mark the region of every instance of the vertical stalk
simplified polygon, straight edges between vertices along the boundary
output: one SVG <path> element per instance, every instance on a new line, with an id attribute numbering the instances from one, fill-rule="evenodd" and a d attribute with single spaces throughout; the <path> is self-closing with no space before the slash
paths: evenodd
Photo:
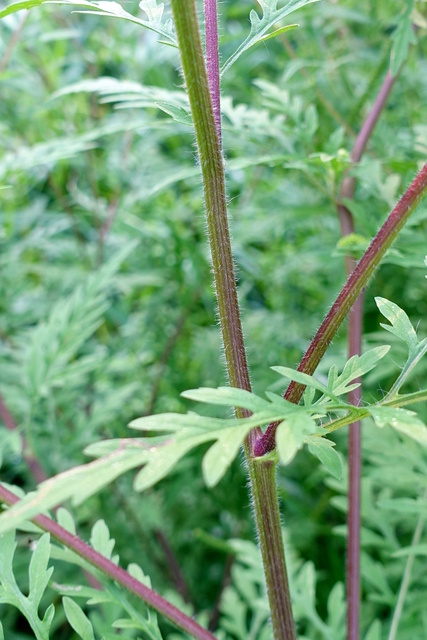
<path id="1" fill-rule="evenodd" d="M 397 601 L 393 616 L 388 638 L 388 640 L 395 640 L 405 599 L 408 591 L 411 578 L 412 569 L 415 559 L 415 553 L 408 556 L 400 587 Z M 424 528 L 424 517 L 420 516 L 417 523 L 412 540 L 411 545 L 413 548 L 419 544 Z M 427 489 L 424 494 L 424 500 L 427 500 Z"/>
<path id="2" fill-rule="evenodd" d="M 361 506 L 360 501 L 361 467 L 362 461 L 361 422 L 357 421 L 349 426 L 348 441 L 348 500 L 347 523 L 346 580 L 347 618 L 347 640 L 359 640 L 360 601 L 360 531 L 361 519 L 360 514 Z M 355 142 L 351 154 L 352 164 L 359 163 L 375 126 L 383 110 L 397 77 L 388 71 L 373 106 L 365 120 Z M 348 326 L 348 358 L 361 354 L 363 326 L 363 294 L 361 294 L 350 311 Z M 355 178 L 345 175 L 340 192 L 340 200 L 337 205 L 342 237 L 354 232 L 354 222 L 352 214 L 342 201 L 345 197 L 351 201 L 354 197 L 356 183 Z M 356 406 L 360 405 L 362 398 L 362 385 L 349 393 L 349 402 Z M 353 272 L 356 265 L 354 259 L 349 256 L 345 258 L 347 277 Z"/>
<path id="3" fill-rule="evenodd" d="M 250 390 L 250 382 L 242 331 L 235 279 L 228 224 L 223 163 L 215 122 L 198 26 L 194 0 L 189 0 L 184 3 L 171 0 L 184 73 L 194 124 L 203 179 L 208 235 L 211 247 L 212 263 L 227 368 L 231 386 Z"/>
<path id="4" fill-rule="evenodd" d="M 254 510 L 257 518 L 262 518 L 262 526 L 258 526 L 259 544 L 263 560 L 263 564 L 270 607 L 274 640 L 296 640 L 296 633 L 293 616 L 287 572 L 285 562 L 278 562 L 278 559 L 284 558 L 284 551 L 276 484 L 276 462 L 271 459 L 260 459 L 253 461 L 254 471 L 251 479 Z"/>
<path id="5" fill-rule="evenodd" d="M 204 0 L 205 22 L 206 50 L 206 62 L 209 88 L 220 147 L 221 145 L 221 117 L 220 94 L 219 46 L 218 45 L 218 23 L 217 0 Z"/>
<path id="6" fill-rule="evenodd" d="M 241 324 L 227 216 L 224 170 L 219 137 L 209 87 L 201 43 L 194 0 L 171 0 L 172 8 L 188 95 L 193 118 L 203 180 L 208 231 L 220 321 L 230 386 L 251 390 Z M 275 481 L 275 463 L 267 459 L 255 462 L 252 456 L 255 443 L 261 433 L 259 429 L 249 434 L 244 446 L 249 475 L 256 522 L 260 544 L 271 614 L 271 618 L 275 640 L 297 640 L 292 613 L 282 537 L 277 493 Z M 236 407 L 236 416 L 245 417 L 248 413 Z M 209 42 L 213 43 L 211 23 L 210 37 Z M 216 88 L 219 97 L 219 84 L 215 83 Z"/>
<path id="7" fill-rule="evenodd" d="M 347 631 L 347 640 L 359 640 L 360 594 L 360 537 L 361 515 L 361 469 L 362 459 L 361 420 L 349 425 L 348 440 L 348 496 L 347 529 L 346 570 Z M 363 309 L 364 297 L 362 292 L 350 311 L 348 329 L 348 357 L 361 354 L 363 325 Z M 351 404 L 359 407 L 362 397 L 362 386 L 348 393 L 348 399 Z"/>

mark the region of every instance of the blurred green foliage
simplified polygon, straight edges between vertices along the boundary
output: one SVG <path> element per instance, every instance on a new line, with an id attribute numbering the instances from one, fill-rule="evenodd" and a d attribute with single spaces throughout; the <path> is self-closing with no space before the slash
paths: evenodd
<path id="1" fill-rule="evenodd" d="M 176 49 L 159 43 L 156 34 L 133 23 L 95 15 L 82 15 L 54 4 L 8 15 L 0 23 L 0 271 L 0 393 L 48 477 L 87 460 L 82 448 L 103 438 L 129 436 L 128 421 L 145 414 L 195 408 L 179 394 L 187 389 L 226 383 L 205 232 L 202 195 Z M 359 167 L 354 170 L 358 187 L 351 208 L 355 218 L 358 246 L 372 237 L 426 155 L 427 143 L 424 109 L 427 99 L 426 3 L 415 2 L 416 44 L 408 49 L 406 2 L 323 1 L 294 14 L 300 26 L 247 50 L 222 77 L 223 141 L 227 162 L 231 225 L 249 362 L 255 393 L 282 388 L 270 366 L 295 366 L 344 280 L 343 254 L 358 247 L 341 245 L 335 203 L 355 135 L 374 100 L 389 65 L 408 57 Z M 224 577 L 232 580 L 221 597 L 218 637 L 266 639 L 269 635 L 261 575 L 257 564 L 244 470 L 236 461 L 220 485 L 207 491 L 199 470 L 204 448 L 189 454 L 159 486 L 140 495 L 132 491 L 132 477 L 125 476 L 72 512 L 81 535 L 86 538 L 99 518 L 106 521 L 124 564 L 137 561 L 157 590 L 196 611 L 206 624 Z M 370 640 L 386 639 L 407 557 L 395 552 L 410 545 L 418 519 L 426 514 L 424 494 L 427 457 L 419 445 L 393 431 L 377 430 L 369 419 L 364 423 L 362 613 L 363 637 Z M 334 640 L 344 638 L 343 609 L 346 485 L 330 478 L 305 451 L 278 475 L 300 638 Z M 425 255 L 427 244 L 427 204 L 418 209 L 371 284 L 366 296 L 365 347 L 387 343 L 393 346 L 380 367 L 367 376 L 366 400 L 378 399 L 391 386 L 406 355 L 401 342 L 379 329 L 380 316 L 373 297 L 391 299 L 404 309 L 422 336 L 426 335 Z M 56 604 L 51 638 L 77 638 L 72 628 L 95 629 L 96 637 L 118 635 L 111 625 L 124 615 L 106 603 L 81 609 L 60 605 L 61 584 L 80 584 L 85 578 L 72 564 L 58 563 L 41 605 Z M 419 552 L 399 629 L 399 640 L 427 636 L 425 552 Z M 249 32 L 249 10 L 260 7 L 250 0 L 220 3 L 221 56 L 225 62 Z M 30 491 L 35 485 L 14 437 L 1 426 L 2 479 Z M 34 637 L 17 609 L 0 603 L 0 617 L 7 640 Z M 333 362 L 341 369 L 347 356 L 343 329 L 318 370 L 322 380 Z M 24 592 L 28 574 L 27 539 L 20 535 L 13 571 Z M 427 370 L 422 361 L 404 391 L 420 389 Z M 129 628 L 120 637 L 149 637 L 140 627 Z M 183 637 L 160 621 L 163 638 Z M 142 17 L 136 2 L 129 1 L 125 10 Z M 338 449 L 346 455 L 345 436 L 336 435 Z M 182 577 L 169 559 L 172 552 L 181 566 Z"/>

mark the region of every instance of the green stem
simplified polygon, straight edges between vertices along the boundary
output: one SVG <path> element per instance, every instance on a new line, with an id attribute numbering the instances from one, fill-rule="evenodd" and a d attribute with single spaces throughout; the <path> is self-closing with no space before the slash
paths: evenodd
<path id="1" fill-rule="evenodd" d="M 322 428 L 328 433 L 338 430 L 356 421 L 369 417 L 370 413 L 368 409 L 354 407 L 349 414 L 343 417 L 332 420 L 322 425 Z M 389 399 L 381 402 L 374 406 L 385 407 L 395 407 L 399 408 L 416 403 L 427 401 L 427 389 L 409 394 L 406 394 L 402 396 L 396 395 Z M 331 411 L 335 410 L 331 407 Z"/>
<path id="2" fill-rule="evenodd" d="M 223 339 L 227 369 L 231 386 L 250 390 L 250 380 L 243 339 L 228 224 L 223 160 L 215 123 L 200 37 L 194 0 L 183 3 L 176 0 L 171 0 L 185 79 L 194 123 L 203 180 L 207 222 L 219 315 Z"/>
<path id="3" fill-rule="evenodd" d="M 254 510 L 258 520 L 262 517 L 262 526 L 258 527 L 259 544 L 262 556 L 273 629 L 273 636 L 275 640 L 296 640 L 296 633 L 293 616 L 287 572 L 285 562 L 278 562 L 278 559 L 284 558 L 284 549 L 276 485 L 276 461 L 267 457 L 257 459 L 252 464 L 254 468 L 251 474 L 251 482 Z"/>
<path id="4" fill-rule="evenodd" d="M 201 43 L 194 0 L 185 1 L 171 0 L 172 9 L 197 142 L 204 188 L 208 232 L 224 349 L 230 385 L 250 391 L 251 387 L 241 324 L 228 223 L 223 160 L 214 115 Z M 249 435 L 244 446 L 254 504 L 255 517 L 260 543 L 269 600 L 273 630 L 275 640 L 296 640 L 296 635 L 292 614 L 284 551 L 281 535 L 281 527 L 273 461 L 267 460 L 256 464 L 252 457 L 254 445 L 262 431 L 255 429 Z M 249 415 L 247 411 L 236 408 L 237 418 Z"/>
<path id="5" fill-rule="evenodd" d="M 388 638 L 388 640 L 395 640 L 402 612 L 405 599 L 408 591 L 411 578 L 412 569 L 415 559 L 415 554 L 408 557 L 401 583 L 398 597 L 392 620 Z M 412 548 L 418 545 L 424 528 L 424 519 L 421 515 L 418 520 L 411 544 Z M 427 500 L 427 489 L 424 494 L 424 500 Z"/>

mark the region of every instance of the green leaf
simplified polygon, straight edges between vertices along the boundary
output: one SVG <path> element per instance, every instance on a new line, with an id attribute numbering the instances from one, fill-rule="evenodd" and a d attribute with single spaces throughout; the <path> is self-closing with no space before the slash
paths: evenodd
<path id="1" fill-rule="evenodd" d="M 289 28 L 293 28 L 298 25 L 292 25 L 278 29 L 275 33 L 268 35 L 268 31 L 278 22 L 296 10 L 319 0 L 290 0 L 282 9 L 277 9 L 277 0 L 258 0 L 262 10 L 262 17 L 260 18 L 255 10 L 251 10 L 250 15 L 251 28 L 248 36 L 238 47 L 234 53 L 230 56 L 221 69 L 222 74 L 226 72 L 243 53 L 261 41 L 278 34 Z"/>
<path id="2" fill-rule="evenodd" d="M 46 610 L 42 620 L 39 616 L 40 602 L 54 568 L 47 569 L 50 553 L 49 534 L 45 534 L 38 540 L 30 562 L 29 573 L 29 593 L 26 597 L 20 590 L 16 582 L 12 566 L 14 554 L 16 547 L 14 530 L 0 536 L 0 604 L 8 604 L 17 608 L 27 620 L 37 640 L 49 640 L 49 633 L 54 614 L 54 607 L 52 603 Z"/>
<path id="3" fill-rule="evenodd" d="M 205 434 L 191 437 L 183 440 L 178 440 L 166 445 L 153 448 L 148 462 L 135 478 L 134 485 L 135 490 L 142 491 L 148 488 L 167 476 L 181 458 L 187 453 L 198 445 L 215 438 L 215 434 L 209 434 L 208 439 Z"/>
<path id="4" fill-rule="evenodd" d="M 246 435 L 252 428 L 289 418 L 292 426 L 295 414 L 304 415 L 306 423 L 314 423 L 310 415 L 310 409 L 298 407 L 274 395 L 273 402 L 268 402 L 237 389 L 224 388 L 217 397 L 222 401 L 227 396 L 227 403 L 236 401 L 235 394 L 260 406 L 267 406 L 268 410 L 258 411 L 246 419 L 221 419 L 202 416 L 193 413 L 183 414 L 163 414 L 139 418 L 131 423 L 132 427 L 143 430 L 170 431 L 174 434 L 162 438 L 132 439 L 120 439 L 93 445 L 86 450 L 96 455 L 106 453 L 99 460 L 76 467 L 42 483 L 36 492 L 29 494 L 0 517 L 0 532 L 12 529 L 21 523 L 50 508 L 71 498 L 74 504 L 78 504 L 128 470 L 138 466 L 145 465 L 136 477 L 134 485 L 136 490 L 141 491 L 151 486 L 166 476 L 186 453 L 200 445 L 213 440 L 220 442 L 212 453 L 208 453 L 203 469 L 206 481 L 210 487 L 220 480 L 235 457 Z M 207 390 L 207 397 L 212 397 L 211 390 Z"/>
<path id="5" fill-rule="evenodd" d="M 181 395 L 186 398 L 200 402 L 211 404 L 222 405 L 231 407 L 233 406 L 247 409 L 253 412 L 268 410 L 270 406 L 269 402 L 248 391 L 242 389 L 229 387 L 220 387 L 215 389 L 211 388 L 202 388 L 185 391 Z"/>
<path id="6" fill-rule="evenodd" d="M 379 620 L 375 620 L 369 628 L 368 632 L 364 638 L 364 640 L 381 640 L 382 636 L 381 631 L 381 623 Z"/>
<path id="7" fill-rule="evenodd" d="M 61 507 L 57 510 L 56 515 L 57 521 L 59 525 L 74 535 L 76 534 L 76 528 L 74 520 L 72 516 L 68 510 L 63 507 Z"/>
<path id="8" fill-rule="evenodd" d="M 413 353 L 418 343 L 418 339 L 415 330 L 406 313 L 396 304 L 382 297 L 376 297 L 375 301 L 382 315 L 389 320 L 391 326 L 382 323 L 379 325 L 406 343 L 408 347 L 409 352 Z"/>
<path id="9" fill-rule="evenodd" d="M 323 437 L 310 436 L 305 439 L 308 445 L 308 450 L 314 455 L 315 455 L 330 474 L 339 480 L 341 480 L 343 475 L 343 466 L 341 458 L 334 448 L 335 447 L 335 443 Z"/>
<path id="10" fill-rule="evenodd" d="M 203 458 L 202 467 L 203 476 L 207 486 L 212 487 L 216 485 L 221 479 L 231 464 L 238 454 L 244 439 L 247 433 L 246 427 L 237 429 L 227 430 L 223 436 L 219 438 L 216 442 L 208 451 Z"/>
<path id="11" fill-rule="evenodd" d="M 278 29 L 274 31 L 259 38 L 258 42 L 264 41 L 275 37 L 281 34 L 299 27 L 299 24 L 291 24 Z"/>
<path id="12" fill-rule="evenodd" d="M 132 242 L 119 252 L 97 272 L 88 277 L 85 282 L 75 288 L 70 296 L 58 299 L 47 320 L 26 332 L 20 340 L 15 357 L 24 370 L 22 383 L 25 393 L 34 402 L 48 395 L 49 390 L 69 384 L 71 376 L 80 376 L 85 367 L 93 368 L 98 365 L 98 358 L 78 358 L 79 350 L 88 338 L 93 334 L 103 321 L 103 315 L 110 305 L 108 294 L 116 274 L 122 263 L 137 246 L 138 242 Z"/>
<path id="13" fill-rule="evenodd" d="M 349 391 L 358 387 L 361 383 L 349 384 L 349 383 L 365 374 L 371 370 L 377 365 L 378 361 L 384 357 L 391 347 L 386 345 L 378 347 L 372 349 L 360 356 L 356 355 L 352 357 L 347 361 L 341 374 L 335 380 L 332 386 L 333 393 L 338 396 L 348 393 Z"/>
<path id="14" fill-rule="evenodd" d="M 400 68 L 407 58 L 411 44 L 416 44 L 417 40 L 414 32 L 411 15 L 415 4 L 415 0 L 406 0 L 406 8 L 400 18 L 399 17 L 398 25 L 392 36 L 393 44 L 391 55 L 391 72 L 393 76 L 396 76 Z"/>
<path id="15" fill-rule="evenodd" d="M 316 379 L 309 375 L 287 367 L 279 366 L 275 366 L 270 368 L 275 371 L 281 375 L 287 378 L 305 386 L 311 387 L 319 391 L 323 394 L 330 397 L 338 402 L 339 401 L 336 395 L 332 393 L 330 389 Z"/>
<path id="16" fill-rule="evenodd" d="M 378 427 L 390 426 L 396 430 L 410 437 L 424 446 L 427 446 L 427 427 L 418 417 L 415 412 L 400 408 L 372 406 L 367 409 Z"/>
<path id="17" fill-rule="evenodd" d="M 91 533 L 90 543 L 92 547 L 102 555 L 109 559 L 112 559 L 112 554 L 115 544 L 115 540 L 112 538 L 110 538 L 110 533 L 105 521 L 101 519 L 96 522 L 93 527 Z M 113 558 L 113 562 L 115 561 Z"/>
<path id="18" fill-rule="evenodd" d="M 47 0 L 21 0 L 21 1 L 13 3 L 9 5 L 0 11 L 0 19 L 6 16 L 21 10 L 25 9 L 29 10 L 29 9 L 34 7 L 39 6 Z"/>
<path id="19" fill-rule="evenodd" d="M 427 501 L 423 498 L 414 499 L 406 498 L 396 498 L 392 499 L 383 499 L 378 501 L 377 504 L 379 508 L 398 512 L 404 514 L 416 515 L 423 518 L 427 517 Z"/>
<path id="20" fill-rule="evenodd" d="M 413 545 L 400 549 L 392 554 L 394 558 L 395 557 L 399 557 L 416 556 L 416 555 L 423 556 L 427 556 L 427 543 L 422 543 L 417 545 Z"/>
<path id="21" fill-rule="evenodd" d="M 290 416 L 278 426 L 276 433 L 276 441 L 277 449 L 281 462 L 286 465 L 290 463 L 298 450 L 302 447 L 305 436 L 313 434 L 316 430 L 316 425 L 313 419 L 305 412 L 302 411 Z"/>
<path id="22" fill-rule="evenodd" d="M 124 19 L 145 27 L 155 32 L 164 38 L 164 43 L 177 48 L 176 38 L 174 33 L 172 19 L 162 22 L 163 8 L 163 3 L 158 6 L 156 0 L 142 0 L 139 5 L 141 9 L 146 13 L 148 20 L 139 19 L 126 11 L 120 3 L 109 0 L 102 0 L 90 2 L 89 0 L 22 0 L 12 4 L 0 11 L 0 19 L 11 14 L 24 9 L 28 9 L 45 4 L 52 4 L 65 5 L 75 7 L 84 7 L 85 9 L 76 12 L 83 13 L 96 14 Z"/>
<path id="23" fill-rule="evenodd" d="M 62 600 L 67 619 L 74 631 L 84 640 L 95 640 L 93 628 L 91 623 L 81 608 L 75 601 L 68 597 L 64 597 Z"/>
<path id="24" fill-rule="evenodd" d="M 128 470 L 141 465 L 147 460 L 148 454 L 147 448 L 142 447 L 140 443 L 134 444 L 133 442 L 124 444 L 119 440 L 116 444 L 116 451 L 100 459 L 85 465 L 78 466 L 51 478 L 41 484 L 37 491 L 31 493 L 0 515 L 0 533 L 14 529 L 23 522 L 71 498 L 74 504 L 79 504 Z"/>
<path id="25" fill-rule="evenodd" d="M 380 324 L 381 326 L 401 340 L 406 343 L 408 350 L 408 358 L 388 395 L 389 398 L 396 395 L 415 367 L 427 351 L 427 338 L 419 341 L 415 330 L 406 313 L 399 307 L 395 304 L 383 298 L 376 298 L 376 302 L 381 313 L 390 321 L 391 325 Z"/>
<path id="26" fill-rule="evenodd" d="M 11 430 L 4 428 L 0 426 L 0 469 L 3 463 L 3 458 L 5 454 L 12 454 L 17 455 L 21 454 L 22 448 L 22 442 L 20 433 L 17 429 Z"/>
<path id="27" fill-rule="evenodd" d="M 42 597 L 54 568 L 47 570 L 47 567 L 50 555 L 50 543 L 48 534 L 44 534 L 37 542 L 30 562 L 29 571 L 29 581 L 30 597 L 35 604 L 39 603 Z"/>
<path id="28" fill-rule="evenodd" d="M 143 430 L 174 431 L 174 435 L 150 448 L 147 463 L 135 479 L 135 488 L 140 491 L 147 488 L 166 476 L 186 453 L 195 447 L 212 440 L 218 441 L 205 456 L 203 464 L 203 474 L 208 485 L 212 486 L 220 480 L 235 457 L 248 432 L 254 427 L 267 425 L 272 422 L 278 422 L 287 417 L 293 425 L 294 416 L 304 415 L 306 423 L 314 424 L 310 414 L 312 410 L 294 405 L 273 394 L 269 396 L 274 402 L 268 402 L 254 395 L 239 389 L 225 387 L 218 389 L 201 389 L 185 392 L 185 396 L 196 400 L 230 406 L 236 404 L 257 409 L 264 408 L 245 419 L 220 419 L 192 414 L 164 414 L 143 417 L 132 422 L 130 426 Z"/>
<path id="29" fill-rule="evenodd" d="M 192 118 L 191 113 L 183 108 L 169 103 L 163 102 L 156 102 L 157 106 L 164 112 L 169 115 L 177 122 L 188 126 L 192 126 Z"/>

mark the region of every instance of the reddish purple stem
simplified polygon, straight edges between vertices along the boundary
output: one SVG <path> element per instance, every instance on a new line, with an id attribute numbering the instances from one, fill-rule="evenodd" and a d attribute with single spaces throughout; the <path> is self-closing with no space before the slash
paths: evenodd
<path id="1" fill-rule="evenodd" d="M 202 640 L 215 640 L 215 636 L 177 608 L 157 593 L 134 578 L 130 574 L 107 558 L 96 551 L 82 540 L 62 527 L 53 520 L 42 514 L 32 519 L 39 527 L 48 532 L 58 541 L 66 546 L 99 570 L 106 576 L 120 584 L 167 618 L 182 630 L 188 633 L 195 638 Z M 0 483 L 0 499 L 11 506 L 19 502 L 19 498 Z"/>
<path id="2" fill-rule="evenodd" d="M 348 439 L 348 502 L 347 525 L 346 584 L 347 614 L 347 640 L 359 640 L 360 594 L 360 512 L 361 508 L 360 497 L 361 467 L 362 461 L 361 422 L 357 421 L 349 426 Z M 397 76 L 393 76 L 388 71 L 373 106 L 365 120 L 355 142 L 351 154 L 352 164 L 359 162 L 365 150 L 374 128 L 384 108 Z M 361 354 L 363 326 L 363 295 L 360 295 L 350 312 L 348 327 L 348 358 Z M 342 237 L 354 232 L 354 222 L 352 214 L 342 202 L 343 198 L 351 201 L 354 197 L 356 182 L 355 178 L 345 175 L 340 192 L 340 201 L 337 206 L 341 229 Z M 348 398 L 350 403 L 356 406 L 360 405 L 362 397 L 362 385 L 348 394 Z M 355 262 L 349 255 L 345 260 L 347 276 L 355 269 Z"/>
<path id="3" fill-rule="evenodd" d="M 359 640 L 360 579 L 360 528 L 361 488 L 360 484 L 361 476 L 361 422 L 358 421 L 350 425 L 348 435 L 348 497 L 347 530 L 346 575 L 347 623 L 347 640 Z M 348 357 L 361 354 L 363 327 L 363 310 L 364 296 L 361 294 L 350 311 L 349 320 Z M 348 401 L 355 406 L 359 406 L 362 398 L 362 385 L 348 394 Z"/>
<path id="4" fill-rule="evenodd" d="M 427 162 L 414 179 L 385 222 L 350 276 L 321 325 L 300 363 L 298 370 L 312 376 L 330 343 L 359 295 L 375 271 L 387 249 L 400 231 L 409 216 L 425 194 L 427 187 Z M 255 442 L 254 452 L 256 456 L 261 456 L 274 449 L 277 424 L 271 424 L 264 435 Z M 287 400 L 297 404 L 300 400 L 306 387 L 300 383 L 291 382 L 284 396 Z"/>

